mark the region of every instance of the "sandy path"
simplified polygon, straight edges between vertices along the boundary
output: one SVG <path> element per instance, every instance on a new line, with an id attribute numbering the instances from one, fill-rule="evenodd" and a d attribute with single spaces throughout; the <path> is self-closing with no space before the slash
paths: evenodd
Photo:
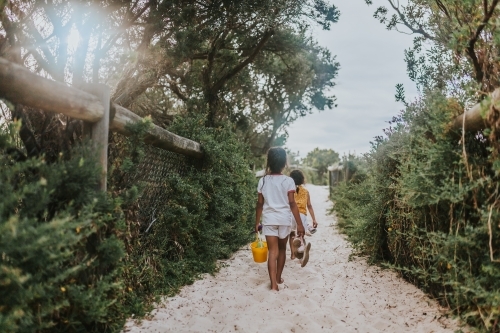
<path id="1" fill-rule="evenodd" d="M 435 302 L 431 300 L 420 290 L 398 277 L 396 273 L 368 265 L 363 259 L 348 260 L 351 250 L 346 240 L 336 231 L 334 218 L 326 213 L 331 204 L 327 201 L 328 193 L 326 187 L 308 186 L 320 226 L 317 233 L 307 238 L 312 244 L 310 262 L 304 269 L 295 261 L 287 260 L 284 275 L 285 282 L 279 293 L 269 291 L 270 286 L 266 264 L 253 263 L 251 252 L 248 246 L 239 251 L 229 260 L 221 262 L 222 268 L 216 276 L 206 276 L 192 285 L 184 287 L 177 296 L 166 299 L 164 303 L 152 313 L 152 318 L 139 324 L 128 321 L 125 332 L 340 332 L 452 332 L 458 328 L 458 324 L 444 317 Z"/>

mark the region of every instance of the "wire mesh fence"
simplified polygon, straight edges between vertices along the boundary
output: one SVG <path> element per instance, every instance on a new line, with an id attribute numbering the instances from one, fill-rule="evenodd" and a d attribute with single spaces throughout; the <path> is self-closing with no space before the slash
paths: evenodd
<path id="1" fill-rule="evenodd" d="M 329 187 L 330 197 L 332 197 L 334 192 L 335 187 L 344 182 L 348 182 L 354 176 L 355 170 L 353 167 L 353 163 L 349 161 L 343 161 L 333 165 L 328 168 L 328 181 Z"/>
<path id="2" fill-rule="evenodd" d="M 122 186 L 129 187 L 136 185 L 141 189 L 139 197 L 136 203 L 136 214 L 141 226 L 141 232 L 148 232 L 157 219 L 157 212 L 161 210 L 160 207 L 167 202 L 172 194 L 168 184 L 168 178 L 174 174 L 183 177 L 187 175 L 189 170 L 193 168 L 199 169 L 202 162 L 198 159 L 173 152 L 168 151 L 146 144 L 141 144 L 141 156 L 137 156 L 136 164 L 132 170 L 121 174 L 118 180 L 114 180 Z M 109 150 L 109 157 L 108 162 L 111 170 L 118 168 L 124 163 L 124 155 L 127 156 L 126 137 L 115 132 L 110 139 Z"/>

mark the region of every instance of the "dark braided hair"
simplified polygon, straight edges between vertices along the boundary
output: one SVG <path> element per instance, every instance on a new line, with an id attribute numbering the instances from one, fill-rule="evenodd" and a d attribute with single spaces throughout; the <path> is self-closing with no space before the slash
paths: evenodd
<path id="1" fill-rule="evenodd" d="M 294 170 L 290 173 L 290 177 L 294 180 L 296 187 L 296 192 L 298 195 L 300 187 L 299 186 L 305 183 L 305 178 L 303 172 L 299 170 Z"/>
<path id="2" fill-rule="evenodd" d="M 281 172 L 285 167 L 287 163 L 287 156 L 286 152 L 283 148 L 279 147 L 273 147 L 268 150 L 267 155 L 267 157 L 266 174 L 277 173 L 281 173 Z"/>

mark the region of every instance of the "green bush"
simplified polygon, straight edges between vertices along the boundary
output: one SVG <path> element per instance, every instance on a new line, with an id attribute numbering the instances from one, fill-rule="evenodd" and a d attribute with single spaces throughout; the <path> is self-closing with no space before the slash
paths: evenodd
<path id="1" fill-rule="evenodd" d="M 0 327 L 2 332 L 57 332 L 116 331 L 120 329 L 125 319 L 120 303 L 124 291 L 120 280 L 124 250 L 121 241 L 117 239 L 115 232 L 125 225 L 118 202 L 96 191 L 100 173 L 90 148 L 85 146 L 74 149 L 70 156 L 61 156 L 57 162 L 49 164 L 42 158 L 25 159 L 13 143 L 13 138 L 5 133 L 0 131 L 0 238 Z"/>
<path id="2" fill-rule="evenodd" d="M 205 156 L 202 161 L 187 165 L 182 176 L 174 172 L 167 174 L 161 185 L 169 199 L 158 207 L 155 223 L 146 234 L 137 219 L 137 199 L 148 184 L 137 183 L 126 177 L 146 159 L 140 137 L 151 123 L 145 122 L 130 129 L 135 135 L 124 139 L 124 144 L 110 169 L 107 195 L 96 191 L 100 175 L 91 146 L 76 147 L 53 163 L 46 163 L 42 157 L 26 159 L 14 143 L 17 138 L 0 132 L 0 319 L 0 332 L 116 332 L 121 330 L 126 318 L 133 314 L 140 317 L 146 313 L 160 296 L 175 293 L 181 286 L 191 283 L 203 273 L 214 273 L 217 269 L 216 260 L 227 257 L 251 239 L 256 180 L 247 163 L 248 151 L 237 139 L 229 126 L 205 129 L 203 118 L 178 118 L 171 127 L 172 131 L 200 142 L 204 146 Z"/>
<path id="3" fill-rule="evenodd" d="M 161 295 L 170 295 L 178 291 L 181 286 L 191 283 L 203 273 L 214 273 L 217 269 L 216 260 L 226 258 L 251 239 L 250 233 L 254 223 L 253 207 L 256 199 L 256 178 L 250 170 L 247 158 L 250 154 L 246 147 L 239 142 L 229 126 L 214 128 L 204 128 L 204 118 L 193 116 L 176 119 L 168 130 L 201 143 L 205 154 L 203 160 L 187 168 L 182 176 L 176 173 L 168 174 L 162 181 L 162 190 L 167 192 L 168 200 L 158 207 L 156 214 L 157 219 L 147 233 L 138 231 L 139 225 L 130 226 L 136 234 L 129 242 L 125 273 L 125 282 L 134 292 L 127 294 L 127 305 L 135 315 L 141 315 L 150 309 L 150 305 Z M 132 139 L 123 155 L 139 157 L 136 163 L 141 163 L 141 159 L 146 158 L 143 153 L 144 146 Z"/>
<path id="4" fill-rule="evenodd" d="M 432 294 L 444 305 L 448 306 L 466 321 L 486 332 L 498 332 L 500 328 L 500 270 L 499 203 L 498 155 L 482 133 L 465 134 L 463 141 L 448 129 L 448 124 L 461 108 L 455 101 L 436 93 L 428 93 L 423 99 L 407 107 L 396 122 L 396 126 L 386 131 L 387 137 L 377 139 L 371 152 L 366 157 L 367 174 L 364 180 L 339 186 L 334 193 L 335 204 L 334 208 L 340 220 L 341 225 L 359 252 L 368 256 L 371 260 L 399 270 L 409 280 Z"/>

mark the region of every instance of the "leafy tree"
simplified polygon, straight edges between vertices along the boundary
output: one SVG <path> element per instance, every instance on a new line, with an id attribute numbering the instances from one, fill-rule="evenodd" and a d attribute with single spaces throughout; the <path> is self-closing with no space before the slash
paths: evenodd
<path id="1" fill-rule="evenodd" d="M 402 31 L 417 35 L 413 49 L 406 51 L 406 57 L 410 78 L 419 83 L 421 87 L 447 89 L 458 93 L 470 87 L 476 91 L 476 100 L 500 85 L 499 76 L 500 66 L 497 60 L 499 31 L 498 25 L 493 22 L 500 14 L 499 0 L 470 1 L 452 0 L 411 0 L 405 5 L 393 0 L 387 0 L 389 7 L 381 6 L 377 8 L 374 16 L 390 30 Z M 427 43 L 430 47 L 426 55 L 421 43 Z M 365 0 L 367 4 L 372 4 L 372 0 Z"/>
<path id="2" fill-rule="evenodd" d="M 174 24 L 171 30 L 175 32 L 176 43 L 168 42 L 163 50 L 178 68 L 173 68 L 169 62 L 164 68 L 160 68 L 158 74 L 163 75 L 173 93 L 183 101 L 198 104 L 198 110 L 205 109 L 201 104 L 208 104 L 207 125 L 214 126 L 216 122 L 232 116 L 231 95 L 240 92 L 234 89 L 241 89 L 238 78 L 262 53 L 275 54 L 281 56 L 296 53 L 297 44 L 306 37 L 299 32 L 307 28 L 306 19 L 318 20 L 328 29 L 330 23 L 338 20 L 338 13 L 334 6 L 328 6 L 322 1 L 298 1 L 283 0 L 274 2 L 262 1 L 216 1 L 201 5 L 195 1 L 173 1 L 170 18 Z M 197 20 L 200 16 L 207 19 Z M 152 64 L 156 69 L 158 64 Z M 229 82 L 233 87 L 227 87 Z"/>
<path id="3" fill-rule="evenodd" d="M 334 86 L 333 80 L 336 76 L 339 65 L 333 61 L 328 51 L 313 44 L 303 51 L 289 59 L 285 58 L 277 64 L 274 58 L 271 64 L 262 64 L 273 66 L 262 70 L 267 79 L 260 93 L 264 102 L 266 113 L 273 124 L 263 150 L 267 150 L 272 145 L 278 133 L 282 132 L 286 127 L 298 118 L 306 115 L 314 110 L 324 110 L 335 106 L 335 97 L 326 95 L 326 90 Z"/>
<path id="4" fill-rule="evenodd" d="M 334 86 L 333 79 L 336 77 L 339 65 L 335 62 L 328 51 L 318 46 L 310 39 L 306 40 L 295 38 L 298 45 L 292 54 L 277 55 L 264 53 L 258 57 L 248 79 L 254 81 L 252 87 L 256 88 L 251 92 L 253 97 L 248 104 L 244 101 L 239 103 L 240 107 L 234 114 L 240 121 L 244 120 L 246 127 L 242 129 L 256 156 L 265 153 L 272 145 L 283 145 L 287 137 L 286 128 L 297 119 L 317 110 L 332 109 L 335 105 L 335 96 L 328 95 L 330 88 Z"/>
<path id="5" fill-rule="evenodd" d="M 318 178 L 322 180 L 327 172 L 328 167 L 335 163 L 340 161 L 339 154 L 331 149 L 323 149 L 315 148 L 314 150 L 309 152 L 303 160 L 303 164 L 317 169 Z"/>
<path id="6" fill-rule="evenodd" d="M 299 165 L 300 163 L 299 152 L 294 152 L 287 148 L 285 148 L 286 152 L 287 152 L 288 164 L 289 166 L 294 165 Z"/>
<path id="7" fill-rule="evenodd" d="M 90 2 L 66 1 L 15 1 L 9 2 L 3 10 L 0 28 L 0 55 L 25 65 L 33 71 L 53 79 L 77 86 L 86 81 L 107 83 L 112 86 L 114 102 L 129 108 L 141 115 L 150 115 L 158 125 L 168 126 L 176 114 L 194 114 L 203 112 L 206 117 L 205 125 L 210 127 L 227 120 L 234 123 L 242 138 L 251 144 L 256 154 L 260 154 L 269 146 L 286 138 L 286 126 L 298 117 L 312 111 L 312 107 L 321 109 L 334 107 L 334 96 L 327 96 L 327 89 L 331 87 L 339 66 L 327 51 L 318 47 L 308 35 L 311 24 L 318 24 L 327 30 L 340 16 L 335 6 L 322 0 L 238 1 L 202 1 L 158 0 L 119 2 L 112 1 Z M 38 140 L 48 128 L 62 127 L 60 134 L 72 139 L 81 137 L 83 130 L 81 124 L 61 116 L 47 115 L 18 106 L 12 113 L 12 118 L 23 119 L 22 139 L 28 150 L 38 155 L 45 150 L 45 140 Z M 302 78 L 296 88 L 291 84 L 290 77 Z M 261 87 L 261 80 L 266 80 L 267 86 Z M 263 134 L 253 137 L 252 132 Z M 78 38 L 78 43 L 69 41 Z M 280 94 L 288 95 L 281 99 Z"/>

